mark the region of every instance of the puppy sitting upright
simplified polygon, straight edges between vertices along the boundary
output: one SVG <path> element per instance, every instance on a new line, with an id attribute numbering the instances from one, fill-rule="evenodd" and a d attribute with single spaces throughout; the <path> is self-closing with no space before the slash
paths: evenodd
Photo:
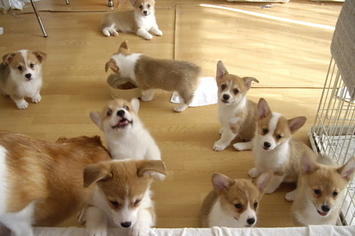
<path id="1" fill-rule="evenodd" d="M 163 35 L 156 22 L 154 5 L 155 7 L 155 0 L 130 0 L 131 3 L 135 10 L 129 11 L 120 11 L 111 13 L 106 15 L 103 22 L 102 27 L 102 33 L 106 36 L 118 36 L 118 31 L 125 32 L 134 32 L 145 39 L 149 40 L 153 38 L 149 31 L 158 36 Z"/>
<path id="2" fill-rule="evenodd" d="M 201 209 L 202 219 L 202 227 L 214 227 L 212 226 L 239 228 L 242 227 L 251 227 L 255 225 L 257 221 L 257 210 L 265 189 L 272 178 L 271 172 L 263 174 L 255 181 L 255 186 L 251 180 L 243 179 L 232 179 L 224 175 L 216 173 L 212 176 L 212 181 L 214 190 L 210 192 L 204 201 Z"/>
<path id="3" fill-rule="evenodd" d="M 16 104 L 19 109 L 26 109 L 29 105 L 25 98 L 30 97 L 33 103 L 38 103 L 42 100 L 40 93 L 42 85 L 42 63 L 46 58 L 46 54 L 42 52 L 38 51 L 20 50 L 10 53 L 3 56 L 3 62 L 0 66 L 0 91 L 5 95 L 9 95 Z"/>
<path id="4" fill-rule="evenodd" d="M 333 165 L 325 165 L 317 163 L 313 160 L 306 156 L 301 158 L 301 171 L 299 181 L 298 180 L 297 193 L 292 208 L 294 223 L 297 226 L 315 225 L 326 224 L 336 225 L 337 220 L 343 203 L 347 184 L 351 181 L 355 170 L 355 157 L 351 158 L 347 163 L 340 167 Z"/>
<path id="5" fill-rule="evenodd" d="M 292 138 L 292 136 L 297 130 L 303 126 L 307 118 L 303 116 L 293 118 L 288 120 L 282 114 L 271 111 L 265 99 L 261 98 L 258 104 L 258 120 L 257 122 L 255 136 L 251 142 L 243 143 L 238 143 L 237 145 L 240 150 L 243 150 L 252 148 L 255 161 L 255 168 L 253 168 L 247 173 L 253 178 L 255 178 L 264 172 L 271 171 L 275 174 L 272 181 L 266 190 L 266 193 L 271 193 L 275 191 L 282 182 L 297 182 L 300 169 L 300 158 L 305 155 L 315 158 L 316 156 L 314 152 L 305 144 Z M 293 191 L 286 195 L 286 199 L 291 197 L 296 193 Z"/>
<path id="6" fill-rule="evenodd" d="M 137 114 L 139 107 L 139 103 L 138 99 L 132 99 L 131 102 L 121 99 L 116 99 L 108 102 L 101 112 L 91 112 L 90 116 L 92 120 L 104 133 L 108 146 L 109 151 L 113 159 L 130 159 L 134 158 L 138 160 L 160 160 L 161 156 L 159 148 L 147 129 L 145 129 Z"/>
<path id="7" fill-rule="evenodd" d="M 256 103 L 253 102 L 247 99 L 246 95 L 251 86 L 252 82 L 258 82 L 258 80 L 252 77 L 246 77 L 242 78 L 233 74 L 229 74 L 224 65 L 220 60 L 217 65 L 217 72 L 216 79 L 218 87 L 218 111 L 219 117 L 222 127 L 220 131 L 221 137 L 218 141 L 217 140 L 212 148 L 216 151 L 221 151 L 228 147 L 233 139 L 238 136 L 247 141 L 251 140 L 254 135 L 256 118 L 257 114 Z"/>
<path id="8" fill-rule="evenodd" d="M 185 110 L 192 101 L 196 89 L 197 89 L 202 72 L 200 67 L 190 62 L 164 59 L 157 59 L 143 55 L 139 53 L 131 53 L 128 48 L 126 40 L 119 47 L 118 53 L 114 54 L 108 62 L 107 62 L 105 67 L 106 71 L 110 68 L 116 73 L 120 74 L 124 78 L 130 78 L 138 84 L 142 90 L 143 96 L 140 98 L 144 101 L 149 101 L 153 99 L 155 88 L 162 89 L 168 91 L 177 91 L 184 103 L 175 107 L 173 111 L 180 112 Z"/>

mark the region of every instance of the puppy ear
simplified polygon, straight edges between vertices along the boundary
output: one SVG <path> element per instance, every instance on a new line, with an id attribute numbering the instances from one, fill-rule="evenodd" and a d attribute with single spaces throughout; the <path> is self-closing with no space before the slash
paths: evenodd
<path id="1" fill-rule="evenodd" d="M 301 117 L 296 117 L 292 119 L 288 120 L 288 122 L 291 133 L 294 133 L 305 124 L 307 118 L 303 116 L 299 116 Z"/>
<path id="2" fill-rule="evenodd" d="M 273 173 L 271 172 L 263 172 L 255 181 L 255 185 L 260 191 L 260 192 L 264 193 L 266 188 L 271 181 L 273 176 Z"/>
<path id="3" fill-rule="evenodd" d="M 224 65 L 222 61 L 218 61 L 217 65 L 216 80 L 221 80 L 224 76 L 228 74 L 228 72 Z"/>
<path id="4" fill-rule="evenodd" d="M 130 0 L 132 6 L 134 6 L 136 4 L 137 0 Z"/>
<path id="5" fill-rule="evenodd" d="M 132 100 L 130 102 L 132 105 L 134 112 L 138 114 L 139 109 L 140 105 L 140 103 L 138 99 L 136 98 L 132 98 Z"/>
<path id="6" fill-rule="evenodd" d="M 120 51 L 122 49 L 129 50 L 128 43 L 128 41 L 126 40 L 122 42 L 120 46 L 118 51 Z"/>
<path id="7" fill-rule="evenodd" d="M 94 164 L 86 166 L 83 173 L 84 175 L 84 182 L 83 187 L 86 188 L 90 186 L 90 185 L 99 181 L 107 180 L 112 178 L 112 173 L 110 170 L 108 163 L 97 163 L 99 164 Z"/>
<path id="8" fill-rule="evenodd" d="M 109 68 L 116 73 L 119 73 L 119 67 L 118 67 L 116 62 L 112 57 L 105 65 L 105 72 L 107 72 Z"/>
<path id="9" fill-rule="evenodd" d="M 259 82 L 256 78 L 252 77 L 244 77 L 243 79 L 245 82 L 245 86 L 249 89 L 250 89 L 253 81 L 257 83 L 259 83 Z"/>
<path id="10" fill-rule="evenodd" d="M 315 172 L 315 171 L 319 169 L 319 165 L 308 156 L 307 155 L 303 155 L 301 159 L 301 170 L 303 173 L 304 174 L 311 174 Z"/>
<path id="11" fill-rule="evenodd" d="M 136 162 L 137 168 L 137 176 L 140 177 L 153 177 L 157 174 L 159 173 L 160 174 L 167 175 L 168 173 L 164 162 L 160 160 L 142 160 Z"/>
<path id="12" fill-rule="evenodd" d="M 32 52 L 40 62 L 44 61 L 47 57 L 47 54 L 40 51 L 34 51 Z"/>
<path id="13" fill-rule="evenodd" d="M 346 164 L 339 168 L 338 167 L 338 172 L 345 180 L 349 182 L 353 177 L 355 169 L 355 157 L 352 157 Z"/>
<path id="14" fill-rule="evenodd" d="M 90 112 L 90 117 L 93 122 L 102 130 L 103 130 L 101 116 L 99 112 Z"/>
<path id="15" fill-rule="evenodd" d="M 217 192 L 221 192 L 225 190 L 229 190 L 229 187 L 235 183 L 235 181 L 227 176 L 219 173 L 214 173 L 212 176 L 212 183 L 214 188 Z"/>
<path id="16" fill-rule="evenodd" d="M 15 53 L 9 53 L 3 56 L 3 63 L 6 65 L 10 64 L 15 56 Z"/>
<path id="17" fill-rule="evenodd" d="M 258 109 L 259 119 L 265 118 L 265 117 L 271 113 L 271 111 L 268 104 L 264 98 L 260 98 L 258 104 Z"/>

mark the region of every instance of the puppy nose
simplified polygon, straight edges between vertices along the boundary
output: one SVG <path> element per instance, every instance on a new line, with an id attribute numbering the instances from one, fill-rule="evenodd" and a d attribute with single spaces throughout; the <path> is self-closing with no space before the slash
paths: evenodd
<path id="1" fill-rule="evenodd" d="M 28 79 L 31 79 L 31 75 L 32 74 L 28 73 L 26 75 L 25 73 L 25 77 Z"/>
<path id="2" fill-rule="evenodd" d="M 125 115 L 125 111 L 124 110 L 120 110 L 118 111 L 117 112 L 117 116 L 123 117 Z"/>
<path id="3" fill-rule="evenodd" d="M 330 211 L 330 207 L 328 205 L 324 205 L 321 207 L 324 212 L 329 212 Z"/>
<path id="4" fill-rule="evenodd" d="M 125 228 L 129 228 L 131 226 L 131 222 L 124 222 L 120 224 L 122 225 L 121 226 Z"/>
<path id="5" fill-rule="evenodd" d="M 148 12 L 146 10 L 142 12 L 144 13 L 142 14 L 147 15 Z"/>
<path id="6" fill-rule="evenodd" d="M 247 218 L 247 222 L 249 225 L 253 225 L 255 222 L 255 218 L 249 218 L 248 220 Z"/>
<path id="7" fill-rule="evenodd" d="M 230 95 L 226 94 L 224 94 L 223 97 L 224 100 L 228 100 L 230 97 Z"/>
<path id="8" fill-rule="evenodd" d="M 264 142 L 263 146 L 264 144 L 264 148 L 268 149 L 269 147 L 270 149 L 271 145 L 269 142 Z"/>

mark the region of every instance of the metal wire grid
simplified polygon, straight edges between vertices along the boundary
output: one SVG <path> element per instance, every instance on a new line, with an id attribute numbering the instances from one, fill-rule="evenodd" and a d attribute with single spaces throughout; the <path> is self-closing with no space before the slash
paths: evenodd
<path id="1" fill-rule="evenodd" d="M 314 150 L 321 154 L 324 154 L 332 158 L 337 163 L 341 165 L 345 164 L 351 157 L 355 155 L 355 100 L 351 98 L 338 70 L 336 63 L 332 57 L 329 66 L 328 71 L 314 125 L 311 130 L 310 138 Z M 348 186 L 342 209 L 341 216 L 342 224 L 347 225 L 355 225 L 355 179 Z"/>

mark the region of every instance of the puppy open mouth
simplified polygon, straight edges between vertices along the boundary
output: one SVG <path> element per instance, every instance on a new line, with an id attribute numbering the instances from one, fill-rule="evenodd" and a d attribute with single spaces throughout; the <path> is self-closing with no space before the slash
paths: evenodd
<path id="1" fill-rule="evenodd" d="M 318 214 L 322 216 L 327 216 L 329 212 L 324 212 L 317 210 Z"/>
<path id="2" fill-rule="evenodd" d="M 123 128 L 133 123 L 133 121 L 130 121 L 125 118 L 121 119 L 115 126 L 112 126 L 113 129 L 116 129 Z"/>

